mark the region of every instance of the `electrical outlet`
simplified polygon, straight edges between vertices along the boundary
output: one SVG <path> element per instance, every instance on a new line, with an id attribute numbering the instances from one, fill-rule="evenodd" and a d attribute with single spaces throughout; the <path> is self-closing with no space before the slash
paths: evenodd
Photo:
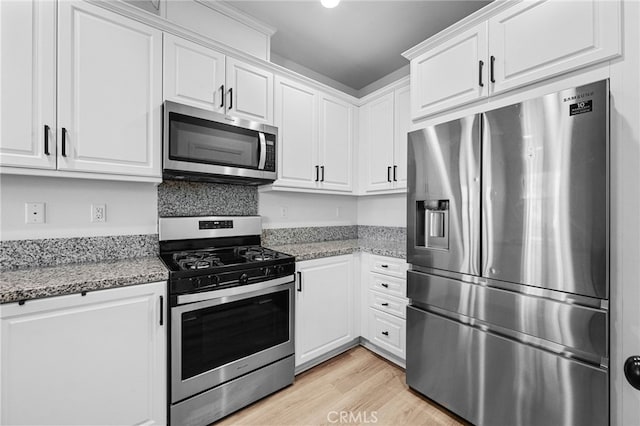
<path id="1" fill-rule="evenodd" d="M 91 222 L 97 223 L 101 223 L 106 222 L 106 205 L 104 204 L 92 204 L 91 215 Z"/>
<path id="2" fill-rule="evenodd" d="M 29 202 L 25 204 L 25 223 L 30 224 L 41 224 L 45 223 L 45 203 L 41 202 Z"/>
<path id="3" fill-rule="evenodd" d="M 287 208 L 285 207 L 281 207 L 280 209 L 281 217 L 286 217 L 287 215 Z"/>
<path id="4" fill-rule="evenodd" d="M 340 207 L 336 207 L 336 213 L 335 211 L 336 217 L 340 217 Z"/>

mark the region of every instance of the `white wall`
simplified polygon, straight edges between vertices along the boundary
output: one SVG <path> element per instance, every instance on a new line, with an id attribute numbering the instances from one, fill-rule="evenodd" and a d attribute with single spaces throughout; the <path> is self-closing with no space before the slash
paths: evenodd
<path id="1" fill-rule="evenodd" d="M 406 227 L 406 194 L 390 194 L 388 195 L 362 196 L 357 199 L 357 225 L 381 226 L 402 227 Z"/>
<path id="2" fill-rule="evenodd" d="M 343 195 L 311 194 L 295 192 L 283 192 L 271 191 L 259 193 L 259 203 L 258 212 L 263 218 L 263 228 L 272 228 L 357 225 L 357 197 Z M 285 216 L 281 215 L 283 207 L 285 211 Z"/>
<path id="3" fill-rule="evenodd" d="M 0 175 L 0 240 L 32 239 L 118 235 L 152 234 L 157 232 L 157 188 L 155 184 L 77 179 L 6 175 Z M 26 202 L 46 202 L 46 223 L 25 225 L 25 206 Z M 98 204 L 106 204 L 106 223 L 91 223 L 91 203 Z"/>

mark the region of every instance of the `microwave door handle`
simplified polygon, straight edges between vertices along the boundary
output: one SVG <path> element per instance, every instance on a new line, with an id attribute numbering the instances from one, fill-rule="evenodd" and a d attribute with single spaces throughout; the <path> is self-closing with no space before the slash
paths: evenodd
<path id="1" fill-rule="evenodd" d="M 260 170 L 264 170 L 266 159 L 266 141 L 265 134 L 262 132 L 258 132 L 259 139 L 260 145 L 260 156 L 258 165 L 258 169 Z"/>

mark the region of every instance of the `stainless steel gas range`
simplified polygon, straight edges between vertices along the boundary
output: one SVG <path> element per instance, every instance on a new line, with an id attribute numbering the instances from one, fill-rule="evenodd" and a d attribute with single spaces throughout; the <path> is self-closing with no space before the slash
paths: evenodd
<path id="1" fill-rule="evenodd" d="M 169 353 L 169 403 L 170 421 L 172 425 L 207 425 L 263 397 L 292 383 L 294 379 L 294 287 L 295 257 L 264 248 L 260 246 L 261 217 L 222 217 L 181 217 L 160 219 L 160 255 L 170 272 L 169 285 L 170 320 Z"/>

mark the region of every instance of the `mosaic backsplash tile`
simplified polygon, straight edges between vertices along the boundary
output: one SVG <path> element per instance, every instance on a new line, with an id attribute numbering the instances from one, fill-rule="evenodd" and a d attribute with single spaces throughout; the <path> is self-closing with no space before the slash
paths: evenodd
<path id="1" fill-rule="evenodd" d="M 398 241 L 406 241 L 406 227 L 394 227 L 376 226 L 358 225 L 358 238 L 362 239 L 375 240 Z"/>
<path id="2" fill-rule="evenodd" d="M 73 263 L 96 262 L 111 260 L 128 259 L 158 255 L 159 251 L 158 234 L 147 234 L 145 235 L 110 236 L 22 240 L 0 241 L 0 270 L 6 270 L 33 267 L 60 265 Z"/>
<path id="3" fill-rule="evenodd" d="M 231 215 L 245 216 L 258 214 L 258 186 L 221 184 L 204 182 L 177 181 L 167 180 L 158 186 L 158 217 Z"/>

